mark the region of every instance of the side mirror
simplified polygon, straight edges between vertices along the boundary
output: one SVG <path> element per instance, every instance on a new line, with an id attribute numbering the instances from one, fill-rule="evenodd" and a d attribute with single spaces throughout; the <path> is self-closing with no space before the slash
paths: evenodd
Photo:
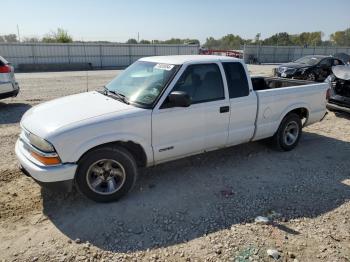
<path id="1" fill-rule="evenodd" d="M 170 104 L 174 107 L 189 107 L 191 104 L 191 99 L 187 93 L 183 91 L 174 91 L 170 93 L 168 97 Z"/>

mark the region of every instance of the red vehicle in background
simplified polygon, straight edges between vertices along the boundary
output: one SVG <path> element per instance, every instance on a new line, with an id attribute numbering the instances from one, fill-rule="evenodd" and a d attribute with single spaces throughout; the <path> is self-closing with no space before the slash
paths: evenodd
<path id="1" fill-rule="evenodd" d="M 243 57 L 243 52 L 234 50 L 221 50 L 209 49 L 205 49 L 201 48 L 199 51 L 199 54 L 204 55 L 217 55 L 233 57 L 242 59 Z"/>

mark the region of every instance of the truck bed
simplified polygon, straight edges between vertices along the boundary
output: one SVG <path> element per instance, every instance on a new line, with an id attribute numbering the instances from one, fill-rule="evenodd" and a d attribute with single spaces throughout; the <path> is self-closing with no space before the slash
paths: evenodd
<path id="1" fill-rule="evenodd" d="M 286 113 L 290 112 L 295 108 L 304 108 L 307 113 L 304 125 L 308 125 L 320 121 L 325 114 L 326 95 L 326 91 L 329 87 L 327 83 L 319 83 L 301 80 L 263 77 L 252 77 L 253 88 L 257 96 L 258 106 L 256 122 L 256 130 L 253 140 L 259 140 L 271 136 L 271 130 L 277 130 L 278 127 Z"/>
<path id="2" fill-rule="evenodd" d="M 313 84 L 314 82 L 303 80 L 290 79 L 273 77 L 267 77 L 257 76 L 251 78 L 252 82 L 253 88 L 256 91 L 272 89 L 287 87 L 304 85 Z"/>

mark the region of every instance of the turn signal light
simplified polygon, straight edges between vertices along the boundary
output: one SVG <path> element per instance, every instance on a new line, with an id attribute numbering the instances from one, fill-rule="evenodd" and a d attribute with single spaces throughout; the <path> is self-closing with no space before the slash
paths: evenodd
<path id="1" fill-rule="evenodd" d="M 58 158 L 60 157 L 45 157 L 35 152 L 32 151 L 30 152 L 32 156 L 40 162 L 46 165 L 56 165 L 61 163 L 60 159 Z"/>

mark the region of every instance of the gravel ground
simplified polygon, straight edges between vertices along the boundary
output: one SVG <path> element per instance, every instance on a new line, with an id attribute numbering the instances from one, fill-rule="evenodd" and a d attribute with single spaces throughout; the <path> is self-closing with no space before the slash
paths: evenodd
<path id="1" fill-rule="evenodd" d="M 19 121 L 25 111 L 36 104 L 58 97 L 86 91 L 86 72 L 60 72 L 56 73 L 33 73 L 16 75 L 22 89 L 18 98 L 1 100 L 0 108 L 0 260 L 11 261 L 158 261 L 274 261 L 267 254 L 268 249 L 278 250 L 281 261 L 350 261 L 350 128 L 348 115 L 330 113 L 323 121 L 304 129 L 304 133 L 299 145 L 294 151 L 282 153 L 273 150 L 264 142 L 246 144 L 176 161 L 141 171 L 140 178 L 133 191 L 118 203 L 97 204 L 86 199 L 75 192 L 64 195 L 43 190 L 29 178 L 22 176 L 18 170 L 14 152 L 14 144 L 20 131 Z M 121 71 L 89 71 L 89 90 L 98 89 Z M 273 66 L 250 66 L 252 74 L 270 74 Z M 254 223 L 255 216 L 270 216 L 269 224 Z"/>

